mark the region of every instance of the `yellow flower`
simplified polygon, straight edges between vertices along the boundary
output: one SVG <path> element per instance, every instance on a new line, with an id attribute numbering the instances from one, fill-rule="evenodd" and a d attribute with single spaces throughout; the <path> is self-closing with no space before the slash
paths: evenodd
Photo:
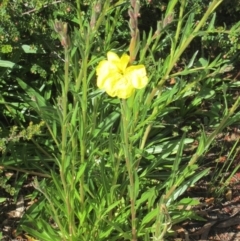
<path id="1" fill-rule="evenodd" d="M 97 78 L 97 86 L 101 89 L 106 90 L 107 94 L 113 97 L 117 96 L 119 98 L 125 99 L 130 97 L 134 93 L 135 89 L 141 89 L 145 87 L 148 83 L 148 79 L 146 75 L 146 70 L 144 65 L 128 66 L 130 58 L 127 54 L 123 54 L 121 58 L 113 52 L 107 52 L 107 60 L 102 60 L 98 65 L 96 70 Z"/>

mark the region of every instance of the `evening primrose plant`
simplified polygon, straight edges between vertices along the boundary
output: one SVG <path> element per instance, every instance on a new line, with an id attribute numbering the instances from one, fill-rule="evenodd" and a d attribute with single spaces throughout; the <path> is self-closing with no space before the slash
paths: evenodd
<path id="1" fill-rule="evenodd" d="M 182 197 L 186 190 L 209 172 L 209 168 L 199 171 L 198 159 L 207 151 L 215 137 L 222 129 L 237 120 L 238 116 L 234 114 L 239 105 L 239 98 L 232 106 L 208 137 L 202 129 L 195 131 L 202 134 L 195 139 L 188 136 L 189 126 L 179 126 L 181 133 L 174 134 L 172 128 L 177 126 L 181 120 L 181 107 L 187 108 L 187 101 L 191 99 L 195 110 L 207 95 L 199 95 L 199 89 L 206 91 L 202 86 L 202 82 L 213 78 L 220 73 L 221 67 L 229 62 L 218 57 L 208 61 L 198 54 L 198 47 L 185 63 L 182 55 L 189 50 L 189 46 L 195 37 L 207 34 L 203 28 L 207 22 L 214 28 L 213 13 L 222 0 L 213 0 L 206 11 L 200 19 L 195 19 L 194 8 L 190 14 L 185 12 L 188 1 L 170 0 L 162 17 L 156 24 L 156 30 L 151 29 L 148 33 L 142 32 L 137 25 L 140 14 L 140 2 L 136 0 L 115 2 L 107 0 L 88 3 L 76 0 L 75 9 L 76 16 L 69 20 L 69 28 L 66 22 L 55 21 L 54 28 L 60 39 L 62 50 L 59 54 L 62 59 L 63 70 L 59 72 L 59 79 L 55 81 L 58 98 L 46 102 L 39 91 L 34 90 L 21 79 L 18 84 L 26 91 L 26 105 L 38 114 L 39 119 L 43 120 L 46 126 L 46 141 L 37 146 L 42 160 L 53 158 L 52 169 L 44 171 L 52 177 L 48 179 L 35 178 L 33 185 L 41 195 L 38 202 L 30 206 L 19 227 L 40 240 L 86 241 L 93 240 L 129 240 L 134 241 L 165 240 L 172 234 L 174 225 L 189 218 L 199 218 L 189 207 L 199 204 L 197 200 Z M 118 22 L 127 11 L 129 19 L 129 38 L 124 42 L 119 42 L 115 35 L 118 31 Z M 185 147 L 197 141 L 198 148 L 193 149 L 193 153 L 185 152 Z M 174 84 L 169 84 L 169 80 L 173 80 Z"/>

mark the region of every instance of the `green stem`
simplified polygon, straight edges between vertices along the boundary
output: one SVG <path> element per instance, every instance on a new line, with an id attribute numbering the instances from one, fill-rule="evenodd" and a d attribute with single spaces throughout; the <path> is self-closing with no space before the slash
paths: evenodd
<path id="1" fill-rule="evenodd" d="M 79 33 L 82 35 L 84 32 L 84 26 L 83 28 L 84 25 L 82 21 L 83 18 L 80 4 L 81 1 L 77 0 L 76 0 L 77 10 L 78 21 L 80 28 L 80 32 L 81 30 L 83 31 Z"/>
<path id="2" fill-rule="evenodd" d="M 87 118 L 87 100 L 88 80 L 87 76 L 88 62 L 89 54 L 91 46 L 90 45 L 93 36 L 89 33 L 85 38 L 85 49 L 81 51 L 80 50 L 82 62 L 80 70 L 75 86 L 75 91 L 78 93 L 81 87 L 82 96 L 81 100 L 81 113 L 79 117 L 79 122 L 81 126 L 80 129 L 79 137 L 80 147 L 80 160 L 82 164 L 85 162 L 86 146 L 86 140 Z M 79 189 L 80 195 L 80 199 L 82 210 L 84 207 L 85 194 L 84 189 L 84 173 L 80 178 L 80 184 Z M 80 25 L 80 31 L 84 31 L 84 27 Z"/>
<path id="3" fill-rule="evenodd" d="M 51 178 L 51 176 L 47 174 L 37 172 L 33 171 L 28 171 L 28 170 L 15 167 L 9 166 L 4 167 L 6 166 L 0 166 L 0 169 L 2 169 L 2 167 L 7 170 L 10 169 L 8 170 L 13 170 L 19 172 L 25 173 L 30 175 L 42 177 Z"/>
<path id="4" fill-rule="evenodd" d="M 105 1 L 100 13 L 95 13 L 100 15 L 99 16 L 93 29 L 90 29 L 90 23 L 89 28 L 85 27 L 82 21 L 81 16 L 79 16 L 80 20 L 79 21 L 80 34 L 85 41 L 84 48 L 80 52 L 82 61 L 80 71 L 78 76 L 76 80 L 75 89 L 77 93 L 81 90 L 82 95 L 81 98 L 81 113 L 79 118 L 79 122 L 81 126 L 79 135 L 80 149 L 80 161 L 82 165 L 85 161 L 85 159 L 87 148 L 87 132 L 88 126 L 87 115 L 88 101 L 87 103 L 88 85 L 88 68 L 89 56 L 92 44 L 94 42 L 95 34 L 98 29 L 104 20 L 106 11 L 109 8 L 110 2 L 109 0 Z M 85 195 L 84 186 L 84 173 L 80 178 L 80 187 L 79 187 L 81 207 L 84 208 Z M 77 5 L 78 11 L 81 15 L 80 7 L 80 1 L 77 1 Z M 94 3 L 92 11 L 97 11 L 95 8 L 96 6 Z M 84 32 L 88 32 L 87 36 L 81 34 L 86 33 Z M 100 1 L 99 3 L 99 8 L 100 7 Z"/>
<path id="5" fill-rule="evenodd" d="M 65 165 L 67 162 L 68 156 L 67 158 L 67 153 L 68 127 L 67 119 L 68 109 L 68 100 L 67 96 L 69 89 L 69 58 L 68 47 L 66 46 L 64 50 L 65 52 L 65 64 L 64 68 L 65 72 L 64 77 L 64 86 L 62 86 L 62 117 L 63 115 L 62 122 L 62 132 L 61 157 L 60 175 L 65 195 L 66 193 L 66 200 L 65 198 L 68 213 L 67 216 L 69 220 L 71 217 L 71 212 L 70 197 L 66 181 L 66 174 L 67 168 Z M 72 233 L 73 233 L 71 222 L 71 220 L 70 219 L 68 223 L 69 231 L 69 237 L 73 237 Z"/>
<path id="6" fill-rule="evenodd" d="M 81 123 L 81 128 L 80 147 L 80 156 L 81 162 L 83 165 L 85 161 L 86 149 L 86 144 L 87 136 L 86 138 L 87 122 L 87 105 L 88 107 L 87 98 L 88 85 L 87 80 L 88 82 L 87 76 L 88 62 L 90 46 L 89 36 L 88 34 L 86 41 L 84 56 L 82 64 L 83 73 L 82 80 L 82 101 L 81 103 L 82 111 L 80 123 Z M 84 190 L 84 174 L 82 174 L 80 184 L 80 193 L 81 203 L 82 209 L 84 206 L 85 195 Z"/>
<path id="7" fill-rule="evenodd" d="M 183 16 L 185 8 L 186 1 L 184 0 L 179 2 L 181 2 L 179 17 L 179 20 L 177 26 L 177 28 L 174 40 L 174 45 L 175 45 L 174 47 L 176 46 L 179 39 L 179 36 L 182 29 L 183 20 Z M 175 49 L 176 48 L 171 48 L 171 49 Z"/>
<path id="8" fill-rule="evenodd" d="M 129 142 L 128 130 L 129 124 L 128 107 L 126 101 L 127 100 L 122 100 L 122 121 L 124 145 L 123 145 L 125 157 L 126 165 L 128 173 L 130 183 L 130 187 L 129 189 L 130 193 L 131 211 L 132 234 L 132 241 L 137 241 L 136 222 L 136 214 L 135 203 L 136 197 L 134 185 L 135 185 L 134 177 L 133 172 L 134 168 L 131 154 L 131 146 Z"/>
<path id="9" fill-rule="evenodd" d="M 108 8 L 109 10 L 110 1 L 108 0 L 107 1 L 105 0 L 104 3 L 103 7 L 102 8 L 101 13 L 98 18 L 94 27 L 94 34 L 92 35 L 96 35 L 95 34 L 98 30 L 102 23 L 103 23 L 105 17 L 106 17 L 105 13 L 106 15 Z"/>

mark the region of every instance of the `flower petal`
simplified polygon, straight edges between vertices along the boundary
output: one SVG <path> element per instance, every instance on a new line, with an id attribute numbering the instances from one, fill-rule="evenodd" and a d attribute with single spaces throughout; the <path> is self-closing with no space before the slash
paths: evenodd
<path id="1" fill-rule="evenodd" d="M 119 62 L 120 60 L 119 56 L 115 53 L 110 51 L 107 53 L 107 58 L 109 62 Z"/>
<path id="2" fill-rule="evenodd" d="M 127 68 L 128 65 L 130 60 L 130 56 L 126 54 L 123 54 L 121 58 L 120 59 L 119 67 L 122 72 L 124 73 L 126 68 Z"/>
<path id="3" fill-rule="evenodd" d="M 117 95 L 116 93 L 117 89 L 116 87 L 118 83 L 122 77 L 123 76 L 119 74 L 115 74 L 113 75 L 109 75 L 105 80 L 103 88 L 111 97 L 115 97 Z"/>
<path id="4" fill-rule="evenodd" d="M 117 67 L 113 64 L 107 61 L 108 60 L 102 60 L 98 65 L 96 69 L 96 73 L 98 77 L 97 80 L 97 85 L 100 89 L 104 88 L 104 83 L 107 78 L 117 72 L 119 72 L 118 71 Z"/>
<path id="5" fill-rule="evenodd" d="M 111 51 L 107 53 L 107 57 L 109 62 L 110 63 L 114 65 L 118 68 L 118 72 L 119 72 L 123 73 L 127 67 L 128 64 L 130 59 L 130 56 L 126 55 L 128 54 L 123 54 L 121 58 L 117 57 L 119 56 L 113 52 L 112 53 Z"/>
<path id="6" fill-rule="evenodd" d="M 148 81 L 148 79 L 146 75 L 146 70 L 144 65 L 138 65 L 134 66 L 131 66 L 126 69 L 125 75 L 128 80 L 132 83 L 133 87 L 137 89 L 141 89 L 145 87 L 147 85 Z"/>
<path id="7" fill-rule="evenodd" d="M 130 97 L 134 92 L 134 88 L 131 83 L 132 82 L 129 82 L 127 78 L 122 77 L 122 78 L 117 81 L 115 86 L 114 87 L 115 92 L 117 97 L 119 98 L 126 99 Z"/>
<path id="8" fill-rule="evenodd" d="M 97 85 L 100 89 L 104 89 L 108 94 L 113 97 L 117 96 L 119 98 L 125 99 L 130 97 L 134 93 L 135 89 L 139 89 L 143 88 L 147 85 L 148 81 L 145 66 L 143 65 L 132 66 L 128 67 L 130 56 L 124 53 L 119 59 L 118 55 L 113 52 L 109 51 L 107 54 L 107 60 L 104 60 L 99 63 L 96 69 L 97 79 Z"/>

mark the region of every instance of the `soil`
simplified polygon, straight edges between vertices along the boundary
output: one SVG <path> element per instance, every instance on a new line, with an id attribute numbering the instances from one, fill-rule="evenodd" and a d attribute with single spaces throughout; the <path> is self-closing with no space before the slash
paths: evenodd
<path id="1" fill-rule="evenodd" d="M 2 237 L 0 236 L 0 241 L 34 241 L 36 240 L 23 233 L 17 233 L 18 224 L 25 211 L 33 204 L 36 200 L 30 198 L 31 194 L 34 190 L 32 183 L 33 178 L 28 176 L 20 191 L 17 196 L 16 202 L 14 199 L 14 196 L 12 196 L 4 189 L 0 187 L 0 197 L 4 197 L 5 201 L 0 203 L 0 234 L 2 233 Z M 3 174 L 6 176 L 11 176 L 11 180 L 19 174 L 14 173 L 6 172 Z M 12 182 L 10 186 L 14 186 Z"/>
<path id="2" fill-rule="evenodd" d="M 205 219 L 205 221 L 198 221 L 190 220 L 173 227 L 175 231 L 175 237 L 170 241 L 206 241 L 210 240 L 225 241 L 240 241 L 240 163 L 240 150 L 236 150 L 236 154 L 232 160 L 227 160 L 227 154 L 231 149 L 234 143 L 239 140 L 239 129 L 233 128 L 230 133 L 222 134 L 221 135 L 219 140 L 225 148 L 225 155 L 220 156 L 213 154 L 214 150 L 206 154 L 205 167 L 210 167 L 211 169 L 210 174 L 198 182 L 193 188 L 189 188 L 185 195 L 187 197 L 192 197 L 200 200 L 200 204 L 194 207 L 190 207 L 201 217 Z M 217 179 L 213 176 L 218 172 Z M 227 166 L 230 167 L 227 172 Z M 235 171 L 233 176 L 234 169 Z"/>
<path id="3" fill-rule="evenodd" d="M 235 191 L 230 190 L 225 194 L 230 196 L 231 200 L 229 201 L 216 202 L 214 198 L 205 199 L 198 207 L 194 207 L 197 214 L 205 219 L 205 221 L 196 221 L 190 220 L 179 225 L 174 227 L 176 234 L 176 238 L 172 239 L 175 241 L 205 241 L 209 240 L 228 241 L 236 241 L 240 240 L 240 194 L 239 196 L 240 186 L 238 185 L 232 189 Z M 240 173 L 237 174 L 240 176 Z"/>

